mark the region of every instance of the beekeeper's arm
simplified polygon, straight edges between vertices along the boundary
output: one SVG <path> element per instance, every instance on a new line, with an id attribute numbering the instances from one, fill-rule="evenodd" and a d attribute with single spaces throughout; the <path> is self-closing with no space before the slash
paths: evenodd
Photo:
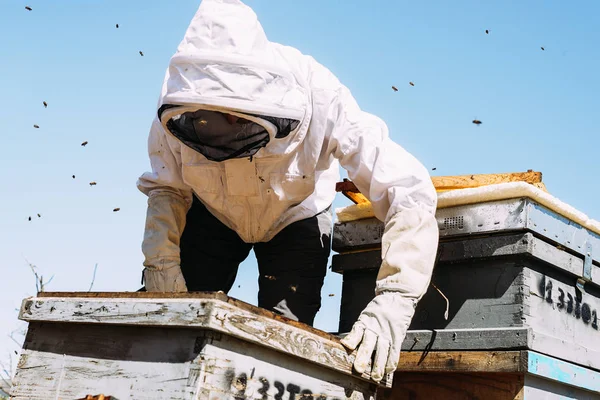
<path id="1" fill-rule="evenodd" d="M 148 204 L 145 229 L 142 248 L 145 259 L 144 264 L 144 278 L 146 291 L 154 292 L 183 292 L 187 290 L 180 266 L 180 238 L 185 226 L 187 212 L 191 206 L 192 196 L 191 190 L 183 181 L 181 174 L 181 143 L 167 133 L 155 117 L 149 136 L 148 147 L 152 171 L 144 174 L 140 177 L 137 184 L 139 189 L 148 196 Z"/>
<path id="2" fill-rule="evenodd" d="M 376 296 L 363 311 L 350 333 L 341 343 L 352 350 L 358 347 L 354 368 L 361 373 L 365 371 L 373 353 L 375 354 L 371 375 L 373 380 L 380 381 L 384 375 L 395 371 L 399 360 L 401 345 L 414 313 L 416 305 L 429 286 L 437 250 L 439 235 L 435 215 L 437 200 L 436 192 L 428 172 L 418 160 L 389 138 L 387 126 L 382 120 L 361 110 L 349 90 L 345 87 L 326 69 L 313 61 L 311 82 L 315 115 L 326 110 L 326 131 L 328 135 L 327 151 L 337 159 L 361 192 L 371 201 L 377 218 L 385 222 L 385 228 L 382 240 L 382 263 L 376 280 Z"/>

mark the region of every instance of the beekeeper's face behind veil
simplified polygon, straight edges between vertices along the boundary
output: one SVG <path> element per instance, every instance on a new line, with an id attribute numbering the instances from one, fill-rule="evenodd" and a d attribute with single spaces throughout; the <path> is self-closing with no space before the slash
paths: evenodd
<path id="1" fill-rule="evenodd" d="M 288 119 L 263 116 L 246 115 L 230 110 L 226 113 L 203 109 L 184 111 L 186 108 L 174 107 L 171 111 L 161 112 L 161 119 L 171 133 L 191 148 L 197 151 L 212 161 L 222 161 L 233 158 L 252 157 L 272 140 L 285 138 L 298 127 L 299 121 Z"/>
<path id="2" fill-rule="evenodd" d="M 158 112 L 158 116 L 164 128 L 188 146 L 212 161 L 222 161 L 234 158 L 252 157 L 261 149 L 269 145 L 265 152 L 280 155 L 290 153 L 304 138 L 309 113 L 307 93 L 291 71 L 290 67 L 278 54 L 269 43 L 253 11 L 238 0 L 203 0 L 171 62 L 166 76 Z"/>

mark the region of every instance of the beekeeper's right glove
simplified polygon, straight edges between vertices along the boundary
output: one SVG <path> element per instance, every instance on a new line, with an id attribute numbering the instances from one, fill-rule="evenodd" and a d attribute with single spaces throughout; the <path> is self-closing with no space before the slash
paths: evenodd
<path id="1" fill-rule="evenodd" d="M 145 256 L 143 276 L 146 290 L 150 292 L 187 292 L 187 287 L 180 266 L 180 238 L 185 226 L 187 210 L 189 209 L 187 202 L 174 191 L 164 190 L 153 190 L 149 196 L 145 230 L 142 249 Z"/>
<path id="2" fill-rule="evenodd" d="M 399 360 L 401 345 L 414 314 L 416 305 L 427 289 L 432 275 L 439 238 L 437 222 L 431 211 L 416 207 L 394 214 L 386 224 L 382 240 L 382 262 L 376 282 L 376 295 L 363 311 L 349 334 L 342 340 L 342 344 L 352 350 L 358 348 L 353 368 L 359 373 L 370 372 L 372 379 L 377 382 L 381 381 L 385 375 L 394 372 Z M 365 371 L 374 354 L 372 371 Z"/>
<path id="3" fill-rule="evenodd" d="M 402 342 L 415 311 L 416 300 L 407 298 L 397 292 L 385 292 L 376 296 L 363 311 L 349 334 L 342 340 L 342 344 L 352 350 L 358 348 L 353 368 L 359 373 L 369 372 L 373 381 L 380 382 L 384 376 L 395 371 L 398 363 Z M 375 353 L 371 370 L 366 372 L 368 366 L 372 359 L 373 353 Z"/>
<path id="4" fill-rule="evenodd" d="M 159 268 L 155 267 L 145 267 L 143 274 L 146 291 L 151 292 L 187 292 L 185 280 L 179 265 L 174 265 L 164 266 L 164 265 Z"/>

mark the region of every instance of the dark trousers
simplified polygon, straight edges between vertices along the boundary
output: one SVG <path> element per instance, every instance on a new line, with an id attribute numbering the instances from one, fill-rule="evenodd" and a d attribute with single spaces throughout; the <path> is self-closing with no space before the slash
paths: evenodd
<path id="1" fill-rule="evenodd" d="M 331 214 L 327 211 L 314 217 L 293 223 L 285 228 L 268 242 L 251 244 L 244 242 L 237 234 L 214 217 L 196 197 L 187 215 L 186 226 L 181 238 L 181 268 L 189 291 L 222 291 L 227 293 L 234 283 L 240 263 L 246 259 L 253 247 L 258 262 L 259 278 L 258 306 L 311 325 L 321 305 L 321 290 L 326 272 L 331 246 Z"/>

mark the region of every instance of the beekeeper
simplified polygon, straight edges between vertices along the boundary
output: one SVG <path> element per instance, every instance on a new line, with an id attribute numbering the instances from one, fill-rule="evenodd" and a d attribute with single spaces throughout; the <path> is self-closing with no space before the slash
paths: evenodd
<path id="1" fill-rule="evenodd" d="M 322 286 L 327 267 L 332 226 L 331 206 L 341 165 L 362 193 L 372 202 L 376 217 L 386 222 L 382 245 L 382 264 L 376 281 L 376 294 L 342 344 L 351 349 L 358 348 L 354 369 L 364 373 L 375 351 L 371 377 L 377 382 L 396 368 L 402 342 L 417 304 L 429 285 L 438 242 L 438 230 L 434 215 L 437 197 L 428 173 L 421 163 L 390 138 L 384 121 L 361 110 L 349 91 L 326 67 L 295 49 L 268 41 L 255 13 L 239 0 L 203 0 L 168 67 L 148 144 L 152 171 L 141 175 L 137 187 L 149 197 L 142 249 L 145 257 L 143 276 L 146 290 L 164 292 L 230 290 L 239 266 L 253 248 L 260 268 L 258 305 L 311 325 L 320 307 Z"/>

